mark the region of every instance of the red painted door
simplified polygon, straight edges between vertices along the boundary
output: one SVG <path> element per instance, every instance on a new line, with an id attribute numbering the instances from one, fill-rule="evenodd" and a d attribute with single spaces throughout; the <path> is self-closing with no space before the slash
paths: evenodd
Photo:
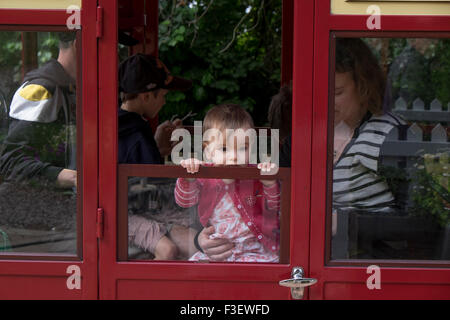
<path id="1" fill-rule="evenodd" d="M 448 3 L 446 15 L 383 15 L 387 7 L 340 3 L 342 7 L 360 6 L 362 14 L 334 12 L 329 1 L 315 0 L 314 33 L 313 110 L 310 248 L 310 276 L 319 280 L 310 290 L 310 299 L 450 299 L 450 270 L 448 246 L 448 207 L 443 198 L 449 189 L 441 175 L 429 167 L 427 156 L 438 166 L 448 152 L 448 138 L 446 129 L 442 130 L 442 148 L 440 152 L 433 132 L 425 139 L 426 129 L 448 128 L 448 110 L 437 119 L 426 118 L 435 104 L 437 112 L 445 111 L 440 106 L 449 102 L 437 90 L 443 84 L 432 80 L 446 62 L 442 55 L 448 55 L 449 28 Z M 362 136 L 376 121 L 380 125 L 388 112 L 396 118 L 403 119 L 404 134 L 380 132 L 380 127 L 368 135 L 384 140 L 379 156 L 371 158 L 397 173 L 397 190 L 389 182 L 394 176 L 385 175 L 391 194 L 398 200 L 402 193 L 407 196 L 405 204 L 388 213 L 378 213 L 373 209 L 363 211 L 370 203 L 361 202 L 376 199 L 360 195 L 358 190 L 368 190 L 368 185 L 342 184 L 349 181 L 359 181 L 356 173 L 345 176 L 345 170 L 357 169 L 360 159 L 367 159 L 369 151 L 355 151 L 358 143 L 343 151 L 343 155 L 333 166 L 333 152 L 339 152 L 338 144 L 333 145 L 333 131 L 337 137 L 341 133 L 333 119 L 338 119 L 342 107 L 350 108 L 349 101 L 341 107 L 344 86 L 339 80 L 348 72 L 353 72 L 353 81 L 364 79 L 369 83 L 378 76 L 374 69 L 366 77 L 351 67 L 352 59 L 357 60 L 351 51 L 344 51 L 346 43 L 356 43 L 360 38 L 372 51 L 382 70 L 382 79 L 390 80 L 385 86 L 391 91 L 382 92 L 385 104 L 379 118 L 374 118 L 359 129 L 359 136 L 353 131 L 352 140 Z M 432 209 L 424 203 L 435 203 L 437 212 L 445 217 L 441 224 L 432 218 Z M 423 181 L 437 181 L 437 192 Z M 421 136 L 414 141 L 411 135 L 415 129 Z M 361 69 L 370 68 L 371 62 L 367 59 Z M 431 69 L 431 76 L 425 79 L 426 68 Z M 424 43 L 423 52 L 416 46 Z M 359 140 L 359 147 L 368 143 Z M 405 148 L 407 144 L 412 148 L 409 153 Z M 403 14 L 410 4 L 404 4 Z M 448 166 L 442 171 L 448 173 Z M 431 51 L 435 57 L 428 56 Z M 370 146 L 378 148 L 377 143 Z M 423 88 L 414 84 L 421 83 Z M 354 198 L 342 198 L 350 195 Z M 331 215 L 336 210 L 336 217 Z"/>
<path id="2" fill-rule="evenodd" d="M 117 51 L 117 1 L 98 1 L 103 11 L 103 34 L 99 40 L 99 206 L 103 209 L 103 234 L 99 242 L 99 286 L 101 299 L 291 299 L 289 289 L 279 286 L 279 281 L 291 278 L 294 267 L 303 267 L 306 276 L 317 279 L 317 283 L 306 291 L 304 299 L 391 299 L 406 298 L 449 299 L 450 275 L 448 252 L 448 226 L 439 213 L 445 212 L 445 179 L 440 168 L 446 165 L 446 152 L 439 151 L 449 147 L 440 127 L 449 126 L 445 122 L 429 128 L 431 117 L 422 112 L 415 118 L 405 119 L 401 128 L 417 133 L 418 126 L 431 137 L 420 141 L 408 139 L 408 134 L 385 137 L 380 160 L 400 175 L 388 176 L 384 182 L 391 188 L 384 192 L 396 200 L 402 193 L 408 197 L 402 208 L 380 214 L 362 210 L 342 210 L 333 204 L 332 195 L 348 194 L 335 189 L 344 179 L 334 177 L 333 159 L 334 112 L 337 95 L 335 85 L 339 38 L 362 39 L 373 51 L 386 75 L 395 76 L 395 63 L 388 59 L 401 57 L 400 51 L 408 49 L 409 39 L 437 39 L 430 48 L 445 54 L 450 23 L 448 16 L 382 16 L 381 28 L 368 31 L 367 16 L 332 13 L 329 1 L 294 1 L 293 62 L 292 167 L 281 170 L 277 178 L 282 181 L 281 246 L 280 263 L 230 263 L 151 260 L 141 255 L 136 257 L 128 245 L 130 196 L 150 187 L 144 179 L 167 179 L 187 177 L 186 173 L 174 166 L 136 165 L 118 165 L 117 160 L 117 73 L 115 67 L 118 63 L 117 55 L 111 53 Z M 425 89 L 420 100 L 409 101 L 406 110 L 401 109 L 403 97 L 396 97 L 393 105 L 382 111 L 393 111 L 396 120 L 402 113 L 404 118 L 422 102 L 428 103 L 443 116 L 446 109 L 438 110 L 437 96 L 427 100 L 424 95 L 432 89 Z M 226 170 L 207 167 L 197 177 L 206 178 L 237 178 L 259 179 L 257 172 L 245 169 Z M 436 193 L 418 194 L 412 191 L 425 185 L 415 174 L 424 174 L 429 181 L 437 181 Z M 438 213 L 430 218 L 424 217 L 430 199 L 438 206 Z M 418 145 L 424 147 L 437 164 L 430 167 L 429 156 L 416 155 Z M 433 92 L 443 101 L 445 89 Z M 433 140 L 431 131 L 438 132 L 441 140 Z M 396 81 L 390 88 L 393 94 L 398 85 Z M 435 67 L 428 54 L 423 58 Z M 137 178 L 140 182 L 137 186 L 129 183 Z M 354 192 L 368 187 L 360 184 Z M 383 123 L 383 119 L 371 122 Z"/>
<path id="3" fill-rule="evenodd" d="M 200 263 L 174 259 L 170 261 L 153 260 L 140 256 L 136 259 L 128 245 L 128 226 L 132 217 L 128 214 L 132 192 L 147 186 L 142 178 L 148 178 L 154 181 L 159 178 L 174 179 L 180 177 L 188 177 L 185 171 L 179 167 L 166 165 L 130 165 L 118 164 L 117 157 L 117 100 L 117 71 L 115 67 L 118 63 L 117 55 L 113 54 L 117 49 L 117 1 L 103 0 L 98 2 L 103 9 L 103 35 L 99 40 L 99 148 L 99 205 L 104 211 L 104 234 L 99 243 L 99 277 L 100 299 L 290 299 L 290 289 L 279 285 L 279 281 L 291 278 L 291 273 L 294 267 L 303 267 L 304 277 L 308 276 L 309 234 L 309 211 L 311 127 L 312 86 L 311 82 L 312 70 L 312 19 L 313 7 L 310 1 L 296 1 L 296 17 L 297 21 L 296 36 L 303 45 L 295 48 L 303 58 L 296 61 L 294 83 L 295 92 L 294 99 L 293 141 L 293 169 L 283 168 L 277 177 L 282 181 L 281 238 L 281 249 L 278 263 L 236 263 L 220 262 Z M 218 168 L 202 168 L 197 178 L 238 178 L 259 179 L 259 172 L 252 169 L 234 168 L 229 170 Z M 141 179 L 142 184 L 130 188 L 129 181 L 135 178 Z M 191 237 L 184 241 L 193 242 Z M 171 192 L 173 198 L 173 185 Z"/>
<path id="4" fill-rule="evenodd" d="M 94 299 L 98 298 L 97 281 L 97 242 L 96 237 L 97 177 L 97 41 L 95 37 L 96 15 L 96 1 L 82 0 L 80 12 L 69 8 L 40 8 L 0 9 L 0 34 L 9 46 L 2 49 L 2 144 L 8 148 L 2 150 L 1 209 L 2 248 L 0 255 L 0 299 Z M 57 177 L 63 168 L 68 169 L 69 179 L 63 185 L 57 182 Z M 40 67 L 38 77 L 32 78 L 26 73 Z M 22 83 L 25 74 L 25 84 L 17 90 Z M 50 58 L 59 60 L 52 60 L 43 67 Z M 65 46 L 59 47 L 59 40 Z M 66 103 L 62 102 L 63 97 L 67 98 Z"/>

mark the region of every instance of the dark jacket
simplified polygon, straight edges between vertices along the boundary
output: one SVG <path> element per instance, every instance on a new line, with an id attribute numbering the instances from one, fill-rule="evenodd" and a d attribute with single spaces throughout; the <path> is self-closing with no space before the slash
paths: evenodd
<path id="1" fill-rule="evenodd" d="M 22 86 L 16 91 L 10 106 L 10 122 L 8 134 L 0 147 L 0 174 L 4 180 L 15 181 L 27 180 L 33 178 L 46 178 L 51 181 L 55 181 L 60 171 L 64 168 L 76 169 L 76 103 L 75 82 L 58 62 L 52 59 L 41 67 L 28 73 L 25 77 Z"/>
<path id="2" fill-rule="evenodd" d="M 118 148 L 118 163 L 141 164 L 163 164 L 163 160 L 160 154 L 149 123 L 140 116 L 139 114 L 119 109 L 118 126 L 119 135 Z"/>

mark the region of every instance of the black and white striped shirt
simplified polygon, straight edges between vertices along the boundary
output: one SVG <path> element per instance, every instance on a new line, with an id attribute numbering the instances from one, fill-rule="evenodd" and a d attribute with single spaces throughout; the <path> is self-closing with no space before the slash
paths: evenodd
<path id="1" fill-rule="evenodd" d="M 395 204 L 395 200 L 386 182 L 379 174 L 380 149 L 388 133 L 395 127 L 404 124 L 403 121 L 389 113 L 379 116 L 369 116 L 367 120 L 356 130 L 352 139 L 345 148 L 341 156 L 334 166 L 333 175 L 333 207 L 336 209 L 354 209 L 375 212 L 381 212 L 388 211 Z"/>

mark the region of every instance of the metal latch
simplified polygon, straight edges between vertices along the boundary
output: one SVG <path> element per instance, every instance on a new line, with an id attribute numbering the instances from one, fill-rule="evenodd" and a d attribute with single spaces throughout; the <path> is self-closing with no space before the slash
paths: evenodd
<path id="1" fill-rule="evenodd" d="M 299 267 L 294 267 L 291 276 L 293 278 L 280 281 L 279 285 L 291 288 L 291 294 L 293 299 L 302 299 L 304 294 L 304 288 L 313 285 L 317 283 L 317 279 L 311 278 L 303 278 L 304 273 L 303 268 Z"/>

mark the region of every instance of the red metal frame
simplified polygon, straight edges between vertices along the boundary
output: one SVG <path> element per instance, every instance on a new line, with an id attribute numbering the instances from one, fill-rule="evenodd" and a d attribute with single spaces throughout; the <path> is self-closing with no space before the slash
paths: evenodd
<path id="1" fill-rule="evenodd" d="M 444 266 L 426 267 L 419 268 L 407 263 L 390 264 L 390 267 L 381 267 L 382 290 L 367 290 L 366 281 L 369 276 L 366 272 L 366 267 L 372 264 L 381 265 L 382 261 L 373 260 L 361 262 L 361 266 L 326 266 L 326 256 L 330 238 L 327 234 L 331 228 L 326 228 L 330 213 L 327 194 L 329 186 L 328 182 L 331 178 L 327 170 L 327 156 L 329 149 L 328 136 L 322 133 L 328 131 L 329 115 L 328 111 L 329 99 L 329 88 L 323 84 L 327 83 L 333 88 L 335 84 L 330 82 L 329 72 L 330 32 L 335 31 L 364 31 L 368 34 L 381 34 L 386 31 L 412 31 L 441 32 L 450 30 L 450 16 L 381 16 L 382 30 L 377 33 L 369 32 L 365 30 L 367 16 L 335 15 L 330 14 L 330 1 L 321 1 L 315 0 L 314 60 L 313 129 L 311 204 L 310 276 L 319 279 L 318 283 L 310 289 L 310 299 L 448 299 L 450 288 L 450 269 Z M 296 37 L 295 42 L 299 41 Z"/>
<path id="2" fill-rule="evenodd" d="M 293 100 L 290 241 L 289 264 L 245 264 L 170 262 L 118 262 L 118 225 L 117 214 L 118 206 L 117 123 L 117 70 L 113 67 L 118 65 L 116 51 L 117 47 L 118 7 L 117 0 L 98 0 L 98 5 L 104 9 L 103 37 L 95 39 L 97 0 L 83 0 L 82 11 L 82 78 L 83 166 L 79 176 L 82 185 L 83 211 L 83 247 L 82 260 L 68 261 L 0 260 L 0 298 L 9 299 L 126 299 L 289 299 L 289 289 L 278 286 L 278 281 L 290 278 L 293 266 L 302 266 L 306 276 L 317 278 L 319 282 L 306 291 L 305 299 L 438 299 L 449 298 L 450 268 L 437 265 L 430 267 L 415 267 L 403 264 L 394 264 L 382 268 L 382 290 L 368 290 L 366 286 L 366 266 L 327 265 L 329 219 L 327 198 L 330 176 L 327 170 L 330 137 L 327 133 L 330 116 L 328 111 L 330 78 L 329 67 L 330 31 L 364 31 L 367 16 L 330 15 L 330 1 L 286 0 L 283 12 L 285 20 L 283 28 L 293 30 L 293 37 L 284 36 L 283 65 L 283 84 L 289 81 L 289 61 L 292 60 Z M 30 29 L 41 27 L 51 29 L 66 25 L 67 15 L 64 10 L 0 10 L 0 21 L 12 30 L 18 26 L 33 25 Z M 450 31 L 450 16 L 382 16 L 382 31 L 435 32 Z M 82 274 L 82 290 L 66 290 L 66 270 L 70 263 L 79 266 Z M 97 242 L 96 212 L 99 207 L 104 208 L 104 221 L 103 238 Z M 154 9 L 156 1 L 147 1 L 147 5 Z M 291 60 L 289 49 L 290 42 L 293 52 Z M 379 261 L 367 261 L 370 265 Z"/>
<path id="3" fill-rule="evenodd" d="M 0 20 L 3 25 L 35 25 L 58 26 L 65 26 L 68 16 L 65 10 L 44 10 L 12 9 L 0 9 Z"/>
<path id="4" fill-rule="evenodd" d="M 118 213 L 117 217 L 118 221 L 118 242 L 117 249 L 119 261 L 128 261 L 128 177 L 134 177 L 173 178 L 188 178 L 193 176 L 180 166 L 170 165 L 150 165 L 128 164 L 118 164 Z M 290 198 L 291 192 L 290 187 L 291 183 L 290 178 L 290 168 L 279 168 L 278 173 L 269 178 L 277 180 L 282 184 L 281 193 L 281 206 L 280 227 L 280 263 L 289 263 L 290 231 L 290 207 L 291 203 Z M 242 168 L 238 167 L 232 168 L 220 168 L 202 167 L 201 172 L 197 173 L 195 178 L 215 179 L 222 178 L 235 179 L 256 180 L 260 179 L 260 174 L 258 168 Z"/>
<path id="5" fill-rule="evenodd" d="M 134 299 L 203 299 L 227 299 L 231 298 L 242 299 L 289 299 L 289 289 L 279 286 L 278 282 L 291 276 L 292 267 L 299 265 L 308 270 L 309 214 L 309 204 L 310 158 L 306 155 L 310 155 L 311 127 L 311 104 L 305 106 L 303 98 L 311 98 L 312 90 L 310 79 L 312 72 L 312 44 L 311 23 L 304 23 L 305 29 L 299 29 L 301 36 L 308 41 L 311 62 L 300 61 L 298 68 L 308 67 L 310 72 L 297 77 L 296 87 L 303 96 L 296 96 L 294 102 L 294 133 L 293 144 L 296 151 L 293 161 L 294 165 L 291 174 L 291 190 L 305 190 L 291 197 L 292 209 L 290 231 L 290 264 L 245 264 L 170 262 L 153 261 L 147 262 L 118 262 L 117 249 L 118 241 L 117 237 L 118 223 L 116 213 L 118 209 L 116 201 L 118 195 L 117 137 L 117 73 L 109 66 L 117 64 L 117 56 L 109 54 L 117 47 L 117 36 L 114 31 L 117 27 L 117 1 L 100 0 L 99 4 L 104 8 L 105 18 L 105 30 L 109 30 L 99 42 L 99 79 L 101 95 L 99 104 L 102 111 L 99 115 L 100 162 L 99 177 L 99 204 L 105 211 L 104 239 L 100 242 L 99 281 L 100 299 Z M 301 21 L 312 21 L 313 6 L 310 1 L 303 1 L 297 16 Z M 155 175 L 148 171 L 147 175 Z"/>
<path id="6" fill-rule="evenodd" d="M 97 284 L 97 244 L 95 232 L 95 214 L 89 214 L 97 209 L 97 144 L 97 98 L 98 94 L 97 85 L 97 42 L 95 38 L 96 0 L 83 0 L 83 8 L 81 12 L 82 28 L 82 87 L 78 87 L 82 103 L 81 121 L 84 139 L 81 150 L 83 167 L 78 173 L 80 183 L 82 187 L 82 219 L 85 223 L 77 225 L 82 228 L 82 251 L 79 258 L 51 255 L 40 257 L 25 255 L 14 257 L 21 260 L 0 260 L 0 299 L 96 299 L 98 295 Z M 20 26 L 20 30 L 54 30 L 65 26 L 68 16 L 65 10 L 15 10 L 1 9 L 0 14 L 3 29 L 13 30 Z M 66 282 L 69 275 L 66 271 L 69 265 L 75 265 L 79 267 L 81 272 L 81 290 L 69 290 L 66 286 Z"/>

